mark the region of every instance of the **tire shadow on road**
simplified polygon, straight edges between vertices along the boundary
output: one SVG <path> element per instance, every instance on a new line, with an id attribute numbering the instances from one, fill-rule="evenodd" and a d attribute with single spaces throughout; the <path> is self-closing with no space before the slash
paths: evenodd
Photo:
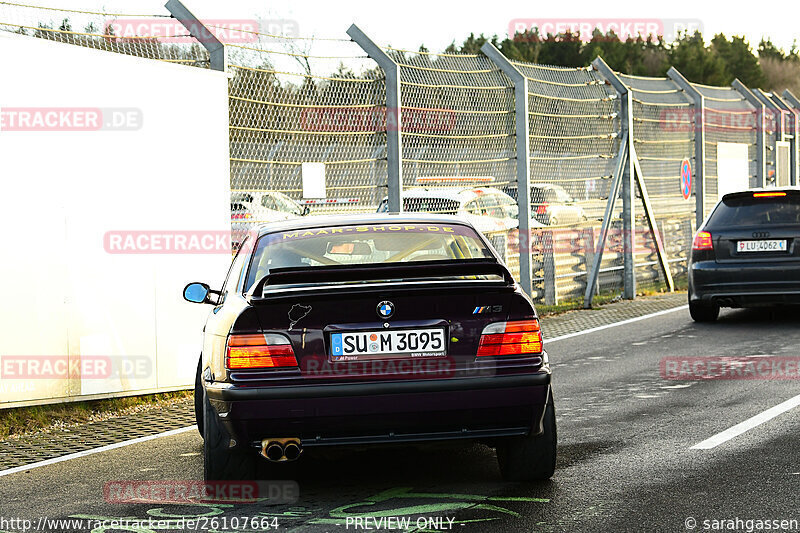
<path id="1" fill-rule="evenodd" d="M 736 309 L 731 309 L 723 308 L 719 318 L 716 322 L 707 324 L 708 328 L 716 325 L 723 325 L 740 326 L 743 324 L 781 324 L 796 323 L 800 322 L 800 306 L 781 306 L 777 307 L 763 307 Z"/>

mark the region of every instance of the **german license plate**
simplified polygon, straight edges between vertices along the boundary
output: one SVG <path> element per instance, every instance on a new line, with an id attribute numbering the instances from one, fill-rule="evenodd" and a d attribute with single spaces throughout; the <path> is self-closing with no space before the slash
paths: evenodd
<path id="1" fill-rule="evenodd" d="M 384 330 L 349 332 L 339 332 L 331 334 L 331 359 L 335 361 L 360 360 L 394 356 L 417 357 L 433 357 L 446 355 L 445 331 L 441 328 L 420 329 L 389 331 Z"/>
<path id="2" fill-rule="evenodd" d="M 783 252 L 787 251 L 787 240 L 749 240 L 745 241 L 737 241 L 737 252 Z"/>

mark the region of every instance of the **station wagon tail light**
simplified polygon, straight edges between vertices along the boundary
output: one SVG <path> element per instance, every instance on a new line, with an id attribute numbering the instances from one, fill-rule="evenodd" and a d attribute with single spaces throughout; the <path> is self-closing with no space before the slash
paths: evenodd
<path id="1" fill-rule="evenodd" d="M 713 246 L 712 235 L 708 232 L 698 232 L 695 237 L 693 241 L 692 249 L 697 251 L 702 250 L 712 250 Z"/>
<path id="2" fill-rule="evenodd" d="M 537 319 L 519 321 L 498 322 L 487 325 L 482 332 L 477 356 L 495 356 L 541 354 L 543 350 L 543 341 L 540 326 Z"/>
<path id="3" fill-rule="evenodd" d="M 289 339 L 281 335 L 269 334 L 233 334 L 228 337 L 226 363 L 227 368 L 233 370 L 280 368 L 297 367 L 298 364 Z"/>
<path id="4" fill-rule="evenodd" d="M 759 193 L 754 193 L 753 196 L 755 198 L 767 198 L 780 197 L 784 197 L 787 195 L 786 192 L 761 192 Z"/>

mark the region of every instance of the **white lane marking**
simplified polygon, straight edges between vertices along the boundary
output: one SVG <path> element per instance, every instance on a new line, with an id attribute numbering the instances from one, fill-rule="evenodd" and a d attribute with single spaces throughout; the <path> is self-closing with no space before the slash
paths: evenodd
<path id="1" fill-rule="evenodd" d="M 603 330 L 636 322 L 648 319 L 681 310 L 687 310 L 689 305 L 684 305 L 678 307 L 649 314 L 609 324 L 588 329 L 556 337 L 549 339 L 545 338 L 544 343 L 550 343 L 571 338 L 578 336 Z"/>
<path id="2" fill-rule="evenodd" d="M 196 425 L 171 430 L 153 435 L 146 436 L 104 446 L 62 456 L 0 471 L 0 477 L 36 468 L 54 464 L 107 451 L 123 447 L 164 437 L 175 435 L 198 429 Z"/>
<path id="3" fill-rule="evenodd" d="M 704 450 L 711 449 L 748 431 L 800 405 L 800 394 L 786 401 L 756 415 L 689 448 L 692 449 L 699 449 Z"/>

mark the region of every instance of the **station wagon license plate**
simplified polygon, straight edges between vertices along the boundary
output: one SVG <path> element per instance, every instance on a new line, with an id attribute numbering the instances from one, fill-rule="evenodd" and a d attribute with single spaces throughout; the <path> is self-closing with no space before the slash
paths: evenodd
<path id="1" fill-rule="evenodd" d="M 783 252 L 787 251 L 787 240 L 749 240 L 745 241 L 737 241 L 737 252 Z"/>
<path id="2" fill-rule="evenodd" d="M 330 354 L 333 361 L 361 360 L 394 356 L 417 357 L 433 357 L 446 355 L 445 331 L 441 328 L 420 329 L 389 331 L 384 330 L 332 333 Z"/>

